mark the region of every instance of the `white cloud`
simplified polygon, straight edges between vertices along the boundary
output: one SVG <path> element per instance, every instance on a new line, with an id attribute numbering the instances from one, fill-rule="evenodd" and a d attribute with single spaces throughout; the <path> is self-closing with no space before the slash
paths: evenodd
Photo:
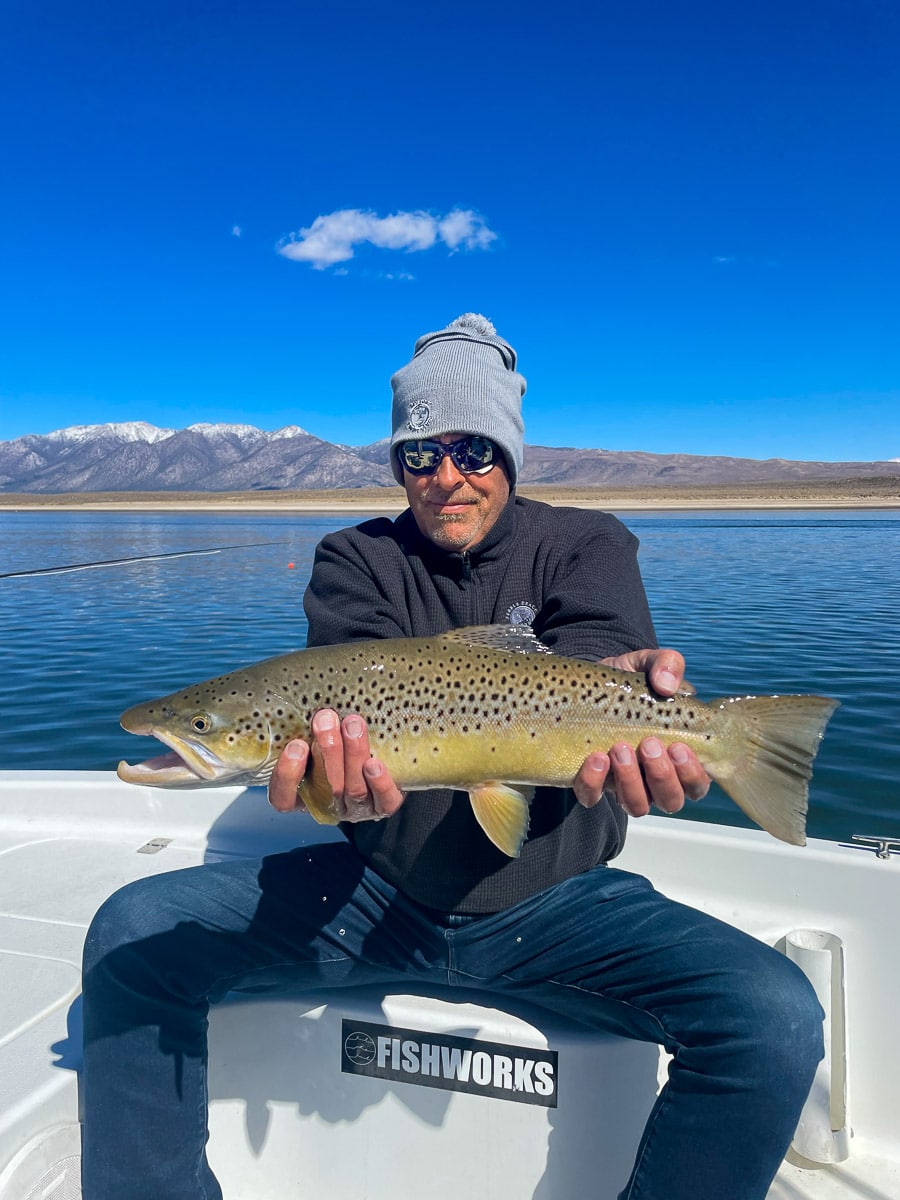
<path id="1" fill-rule="evenodd" d="M 278 253 L 294 261 L 305 262 L 320 270 L 332 265 L 353 259 L 355 247 L 367 243 L 380 249 L 399 250 L 409 253 L 432 249 L 440 241 L 453 252 L 461 248 L 471 250 L 487 248 L 497 237 L 480 216 L 471 210 L 454 209 L 442 218 L 425 212 L 398 212 L 386 217 L 356 209 L 349 209 L 318 216 L 310 226 L 290 235 L 277 246 Z"/>
<path id="2" fill-rule="evenodd" d="M 472 211 L 455 209 L 438 222 L 438 235 L 453 251 L 461 245 L 466 249 L 485 249 L 497 236 Z"/>
<path id="3" fill-rule="evenodd" d="M 231 231 L 232 235 L 237 238 L 240 238 L 242 234 L 242 230 L 240 226 L 234 225 Z"/>

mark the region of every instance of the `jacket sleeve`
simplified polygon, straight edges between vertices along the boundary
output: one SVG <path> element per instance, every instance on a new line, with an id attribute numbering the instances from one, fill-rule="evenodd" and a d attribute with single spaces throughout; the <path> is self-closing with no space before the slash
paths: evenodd
<path id="1" fill-rule="evenodd" d="M 559 553 L 546 563 L 543 602 L 535 629 L 543 641 L 558 653 L 596 661 L 633 650 L 657 647 L 657 640 L 637 559 L 638 539 L 614 517 L 599 513 L 582 513 L 571 536 L 559 541 Z"/>
<path id="2" fill-rule="evenodd" d="M 325 537 L 317 547 L 310 579 L 303 602 L 308 624 L 307 646 L 312 647 L 364 640 L 408 636 L 408 631 L 401 626 L 402 610 L 388 597 L 388 586 L 399 569 L 389 550 L 396 545 L 391 535 L 392 525 L 388 519 L 379 519 L 349 530 L 343 530 Z"/>

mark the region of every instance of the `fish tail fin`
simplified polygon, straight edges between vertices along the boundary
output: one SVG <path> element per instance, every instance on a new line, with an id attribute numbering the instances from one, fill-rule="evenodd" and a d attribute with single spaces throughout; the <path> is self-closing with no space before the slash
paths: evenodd
<path id="1" fill-rule="evenodd" d="M 717 702 L 736 722 L 740 751 L 730 762 L 712 764 L 706 769 L 749 818 L 776 838 L 794 845 L 805 845 L 809 781 L 812 775 L 812 765 L 827 722 L 838 705 L 834 699 L 817 696 L 731 697 Z"/>

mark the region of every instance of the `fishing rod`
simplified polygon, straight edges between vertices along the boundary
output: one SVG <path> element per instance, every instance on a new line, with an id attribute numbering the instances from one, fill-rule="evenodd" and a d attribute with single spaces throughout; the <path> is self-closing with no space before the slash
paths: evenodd
<path id="1" fill-rule="evenodd" d="M 286 544 L 286 540 L 279 540 L 257 543 L 235 544 L 208 548 L 143 555 L 34 569 L 23 571 L 0 573 L 0 579 L 65 573 L 102 567 L 117 566 L 125 566 L 145 561 L 171 559 L 192 556 L 217 554 L 227 550 Z"/>

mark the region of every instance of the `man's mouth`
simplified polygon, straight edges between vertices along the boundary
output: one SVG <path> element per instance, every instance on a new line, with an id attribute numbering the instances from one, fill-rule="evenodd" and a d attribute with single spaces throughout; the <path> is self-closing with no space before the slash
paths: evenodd
<path id="1" fill-rule="evenodd" d="M 444 498 L 429 497 L 427 500 L 428 505 L 436 510 L 445 511 L 453 511 L 462 510 L 472 506 L 476 503 L 476 499 L 464 497 L 451 496 Z"/>

